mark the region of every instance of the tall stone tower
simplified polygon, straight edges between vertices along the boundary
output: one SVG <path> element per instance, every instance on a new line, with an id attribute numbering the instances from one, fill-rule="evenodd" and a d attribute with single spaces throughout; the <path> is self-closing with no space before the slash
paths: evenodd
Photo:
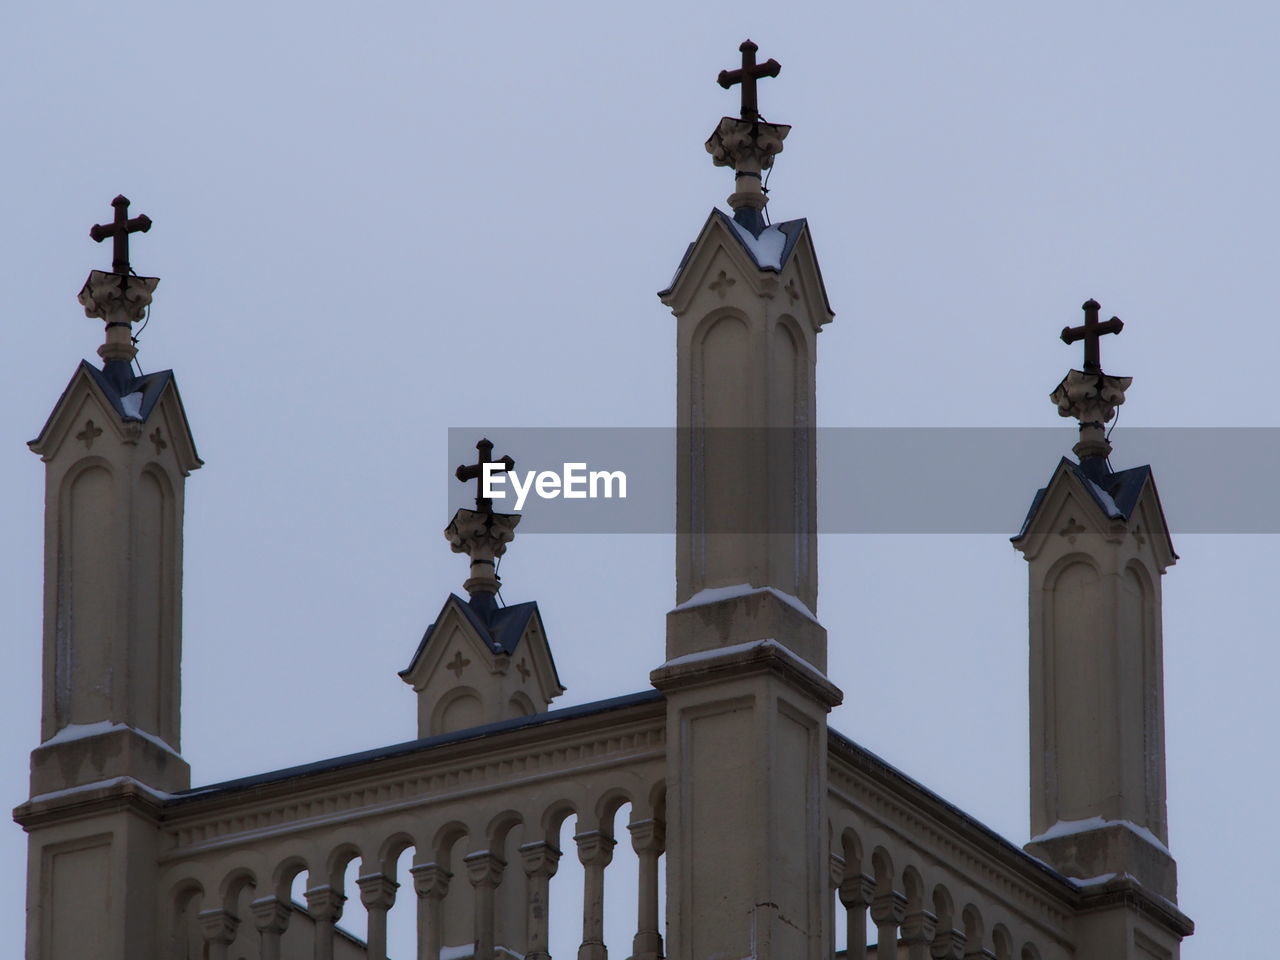
<path id="1" fill-rule="evenodd" d="M 842 695 L 826 677 L 826 632 L 816 618 L 815 362 L 817 333 L 833 318 L 805 220 L 767 224 L 761 174 L 780 152 L 790 127 L 763 121 L 756 103 L 756 79 L 779 73 L 777 62 L 755 63 L 756 46 L 747 40 L 740 69 L 720 73 L 721 85 L 742 85 L 741 116 L 722 118 L 705 145 L 716 165 L 734 168 L 733 216 L 713 209 L 661 298 L 678 319 L 677 605 L 667 616 L 666 661 L 651 677 L 667 698 L 668 956 L 680 957 L 818 958 L 831 953 L 823 929 L 826 889 L 824 800 L 827 781 L 826 715 Z"/>
<path id="2" fill-rule="evenodd" d="M 1071 370 L 1051 396 L 1061 416 L 1078 419 L 1077 463 L 1063 458 L 1036 498 L 1014 544 L 1028 562 L 1030 594 L 1031 840 L 1026 849 L 1068 877 L 1082 881 L 1099 903 L 1081 918 L 1081 956 L 1132 956 L 1133 944 L 1155 943 L 1151 956 L 1177 956 L 1178 941 L 1144 904 L 1176 903 L 1176 867 L 1167 847 L 1161 605 L 1161 577 L 1177 558 L 1149 466 L 1113 471 L 1105 426 L 1123 400 L 1132 379 L 1105 375 L 1100 364 L 1098 337 L 1123 329 L 1119 319 L 1098 322 L 1099 303 L 1086 301 L 1084 325 L 1063 330 L 1064 341 L 1085 340 L 1085 370 Z"/>
<path id="3" fill-rule="evenodd" d="M 159 280 L 133 274 L 128 262 L 128 236 L 152 225 L 146 216 L 129 218 L 126 198 L 116 197 L 114 223 L 93 227 L 93 239 L 114 238 L 113 271 L 92 271 L 79 296 L 87 316 L 106 321 L 101 369 L 82 361 L 31 448 L 46 464 L 42 741 L 31 753 L 31 797 L 14 814 L 29 834 L 28 956 L 58 960 L 90 956 L 115 959 L 154 955 L 154 904 L 145 892 L 153 890 L 159 797 L 189 787 L 189 768 L 180 753 L 182 530 L 185 477 L 200 465 L 172 371 L 135 376 L 131 324 L 143 317 Z"/>

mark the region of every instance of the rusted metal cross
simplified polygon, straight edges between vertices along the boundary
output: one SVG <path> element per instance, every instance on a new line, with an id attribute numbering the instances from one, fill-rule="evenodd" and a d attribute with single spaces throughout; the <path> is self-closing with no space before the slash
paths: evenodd
<path id="1" fill-rule="evenodd" d="M 1084 340 L 1084 373 L 1101 374 L 1099 339 L 1104 334 L 1119 334 L 1125 324 L 1116 316 L 1105 322 L 1098 322 L 1100 304 L 1091 299 L 1084 303 L 1085 321 L 1083 325 L 1075 327 L 1064 327 L 1060 335 L 1063 342 L 1070 344 L 1079 340 Z"/>
<path id="2" fill-rule="evenodd" d="M 128 210 L 130 202 L 125 196 L 119 195 L 112 202 L 115 213 L 113 222 L 105 225 L 99 224 L 93 226 L 90 231 L 90 237 L 98 243 L 109 237 L 113 237 L 113 252 L 112 273 L 127 275 L 130 270 L 128 250 L 128 235 L 134 232 L 148 232 L 153 223 L 145 214 L 129 219 Z"/>
<path id="3" fill-rule="evenodd" d="M 492 513 L 492 499 L 484 497 L 483 477 L 485 464 L 499 464 L 504 472 L 514 469 L 515 461 L 507 455 L 496 460 L 492 459 L 493 443 L 486 439 L 481 439 L 476 445 L 479 457 L 474 465 L 459 465 L 454 473 L 458 480 L 465 483 L 473 480 L 477 481 L 476 511 L 487 513 Z"/>
<path id="4" fill-rule="evenodd" d="M 718 84 L 727 90 L 734 84 L 742 83 L 742 103 L 740 116 L 743 120 L 754 121 L 759 120 L 756 80 L 762 77 L 778 77 L 781 67 L 777 60 L 771 59 L 762 64 L 756 65 L 755 55 L 758 49 L 757 45 L 748 39 L 741 44 L 739 48 L 742 54 L 742 68 L 734 70 L 722 70 L 718 75 Z"/>

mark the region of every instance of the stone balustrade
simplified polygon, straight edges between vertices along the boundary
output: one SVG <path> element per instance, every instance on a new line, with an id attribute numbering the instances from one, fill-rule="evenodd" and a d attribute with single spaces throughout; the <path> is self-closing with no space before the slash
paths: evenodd
<path id="1" fill-rule="evenodd" d="M 579 960 L 607 958 L 602 904 L 616 845 L 625 825 L 636 859 L 638 892 L 630 956 L 635 960 L 659 960 L 664 954 L 660 874 L 664 864 L 666 748 L 664 698 L 648 692 L 174 795 L 162 808 L 168 846 L 160 855 L 166 896 L 161 939 L 176 957 L 386 959 L 388 912 L 408 896 L 415 904 L 418 960 L 454 960 L 461 957 L 550 959 L 551 932 L 582 929 Z M 847 960 L 878 956 L 869 940 L 896 943 L 895 956 L 918 960 L 1067 960 L 1076 954 L 1074 920 L 1083 911 L 1125 893 L 1105 884 L 1081 887 L 1063 877 L 834 731 L 829 739 L 829 911 L 823 956 L 845 939 Z M 551 880 L 566 852 L 584 866 L 584 895 L 580 903 L 557 901 Z M 363 944 L 337 926 L 345 911 L 365 910 L 369 937 Z M 351 863 L 358 863 L 356 890 L 343 885 Z M 619 809 L 630 804 L 628 823 L 615 822 Z M 413 866 L 396 873 L 410 849 Z M 305 874 L 305 897 L 293 895 Z M 562 832 L 577 849 L 562 850 Z M 1166 909 L 1155 899 L 1145 909 Z"/>
<path id="2" fill-rule="evenodd" d="M 885 956 L 867 945 L 870 932 L 875 943 L 896 942 L 894 956 L 917 960 L 979 960 L 1066 960 L 1077 957 L 1075 919 L 1083 913 L 1127 897 L 1171 925 L 1190 925 L 1173 905 L 1143 892 L 1125 877 L 1082 886 L 1072 882 L 852 742 L 833 732 L 830 737 L 829 812 L 833 917 L 830 943 L 835 944 L 835 923 L 845 927 L 846 960 Z"/>
<path id="3" fill-rule="evenodd" d="M 639 897 L 634 919 L 635 942 L 644 957 L 661 957 L 658 884 L 665 792 L 665 704 L 657 691 L 484 727 L 176 795 L 162 807 L 167 847 L 160 855 L 166 899 L 161 940 L 176 958 L 202 956 L 386 960 L 388 912 L 407 894 L 416 900 L 418 958 L 433 960 L 466 954 L 487 960 L 509 956 L 548 957 L 548 923 L 579 923 L 584 932 L 582 955 L 604 959 L 602 899 L 616 836 L 626 827 L 640 858 Z M 549 882 L 561 857 L 561 827 L 576 817 L 573 836 L 588 879 L 585 903 L 555 903 Z M 359 944 L 336 925 L 352 909 L 367 912 L 367 943 Z M 356 890 L 343 886 L 352 862 L 358 863 Z M 615 823 L 617 812 L 629 804 L 629 823 Z M 305 874 L 304 903 L 292 895 Z M 412 867 L 404 875 L 402 855 L 412 850 Z"/>

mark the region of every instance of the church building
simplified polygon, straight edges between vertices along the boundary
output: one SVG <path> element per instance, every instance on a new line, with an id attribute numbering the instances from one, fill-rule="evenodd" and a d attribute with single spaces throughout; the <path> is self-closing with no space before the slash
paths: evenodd
<path id="1" fill-rule="evenodd" d="M 417 697 L 418 739 L 223 783 L 194 785 L 181 745 L 183 518 L 186 480 L 201 464 L 173 371 L 135 376 L 132 325 L 142 319 L 159 281 L 132 271 L 129 240 L 152 225 L 117 196 L 112 220 L 90 234 L 114 245 L 111 271 L 93 270 L 78 297 L 87 315 L 106 322 L 99 364 L 81 362 L 31 447 L 46 469 L 42 737 L 31 753 L 29 798 L 13 814 L 28 836 L 27 960 L 387 960 L 389 910 L 407 905 L 415 918 L 417 960 L 548 960 L 551 931 L 582 930 L 577 960 L 607 960 L 602 901 L 619 841 L 634 848 L 636 900 L 627 955 L 633 960 L 831 960 L 869 960 L 1171 960 L 1194 925 L 1180 910 L 1166 818 L 1161 577 L 1176 558 L 1150 466 L 1113 471 L 1106 430 L 1131 381 L 1103 372 L 1100 339 L 1123 328 L 1088 300 L 1082 325 L 1062 330 L 1066 343 L 1083 342 L 1084 360 L 1051 394 L 1059 415 L 1079 422 L 1073 457 L 1049 464 L 1013 542 L 1029 569 L 1030 837 L 1009 841 L 827 724 L 849 678 L 827 675 L 827 628 L 818 617 L 816 371 L 819 334 L 834 318 L 807 221 L 769 222 L 763 182 L 791 128 L 761 118 L 756 86 L 781 70 L 745 41 L 740 67 L 719 74 L 742 107 L 717 122 L 705 148 L 735 179 L 727 210 L 712 209 L 659 298 L 675 317 L 677 406 L 675 594 L 652 671 L 626 696 L 551 709 L 563 688 L 538 604 L 501 605 L 495 564 L 515 540 L 520 515 L 497 513 L 483 494 L 449 520 L 444 539 L 470 563 L 461 594 L 449 593 L 400 676 Z M 564 856 L 583 865 L 582 900 L 561 896 L 552 881 Z M 479 437 L 477 464 L 458 469 L 460 481 L 512 466 Z M 358 940 L 338 925 L 352 910 L 365 913 L 368 937 Z"/>

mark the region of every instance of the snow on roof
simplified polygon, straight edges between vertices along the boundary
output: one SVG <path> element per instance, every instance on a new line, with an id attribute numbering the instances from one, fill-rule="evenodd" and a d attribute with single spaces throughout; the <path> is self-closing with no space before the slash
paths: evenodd
<path id="1" fill-rule="evenodd" d="M 756 594 L 770 593 L 795 609 L 809 619 L 818 622 L 812 611 L 798 598 L 770 586 L 762 587 L 754 587 L 749 584 L 744 583 L 730 586 L 704 589 L 695 594 L 687 600 L 672 609 L 677 611 L 714 603 L 728 599 Z"/>

